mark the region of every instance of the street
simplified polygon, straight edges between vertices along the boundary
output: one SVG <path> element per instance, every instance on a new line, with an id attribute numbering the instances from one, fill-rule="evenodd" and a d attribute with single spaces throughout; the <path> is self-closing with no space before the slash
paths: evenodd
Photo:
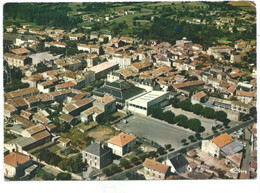
<path id="1" fill-rule="evenodd" d="M 249 179 L 249 165 L 251 158 L 251 147 L 248 142 L 246 142 L 247 146 L 246 144 L 245 151 L 245 157 L 242 162 L 241 170 L 243 171 L 247 171 L 245 172 L 247 173 L 243 172 L 240 174 L 240 179 Z M 246 140 L 250 139 L 250 133 L 247 129 L 243 130 L 245 131 L 245 138 Z"/>

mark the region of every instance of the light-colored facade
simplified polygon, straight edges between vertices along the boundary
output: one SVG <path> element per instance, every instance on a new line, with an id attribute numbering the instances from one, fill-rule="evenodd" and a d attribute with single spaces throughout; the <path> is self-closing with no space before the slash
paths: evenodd
<path id="1" fill-rule="evenodd" d="M 202 141 L 201 150 L 206 153 L 207 153 L 213 157 L 219 158 L 220 154 L 220 148 L 213 142 L 209 140 L 204 140 Z"/>
<path id="2" fill-rule="evenodd" d="M 135 113 L 147 116 L 149 113 L 149 108 L 155 106 L 165 106 L 168 102 L 169 97 L 169 93 L 165 91 L 152 91 L 145 93 L 141 93 L 141 94 L 131 98 L 126 101 L 127 109 L 133 113 Z"/>

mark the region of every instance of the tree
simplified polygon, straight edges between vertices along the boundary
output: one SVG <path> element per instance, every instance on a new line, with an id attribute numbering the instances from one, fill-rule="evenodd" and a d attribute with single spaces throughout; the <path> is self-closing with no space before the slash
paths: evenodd
<path id="1" fill-rule="evenodd" d="M 163 147 L 159 147 L 157 150 L 157 152 L 161 155 L 165 154 L 164 153 L 164 148 Z"/>
<path id="2" fill-rule="evenodd" d="M 227 113 L 223 111 L 216 111 L 215 114 L 215 118 L 220 121 L 224 122 L 227 118 Z"/>
<path id="3" fill-rule="evenodd" d="M 214 109 L 209 107 L 205 107 L 202 111 L 202 116 L 206 117 L 207 118 L 213 119 L 215 115 L 215 110 Z"/>
<path id="4" fill-rule="evenodd" d="M 195 136 L 198 140 L 199 139 L 201 138 L 201 134 L 200 133 L 196 133 Z"/>
<path id="5" fill-rule="evenodd" d="M 56 180 L 71 180 L 71 174 L 67 173 L 62 173 L 64 172 L 60 173 L 56 176 Z"/>
<path id="6" fill-rule="evenodd" d="M 149 110 L 149 114 L 153 115 L 151 116 L 158 119 L 163 119 L 163 111 L 161 107 L 155 106 L 153 108 L 152 106 Z"/>
<path id="7" fill-rule="evenodd" d="M 188 119 L 187 116 L 180 114 L 182 115 L 179 115 L 175 117 L 175 121 L 177 122 L 179 126 L 187 127 L 188 126 L 187 123 Z"/>
<path id="8" fill-rule="evenodd" d="M 111 175 L 110 174 L 110 169 L 108 168 L 103 168 L 102 172 L 107 176 Z"/>
<path id="9" fill-rule="evenodd" d="M 204 107 L 200 104 L 194 104 L 192 107 L 192 112 L 198 115 L 201 115 L 203 108 Z"/>
<path id="10" fill-rule="evenodd" d="M 191 101 L 187 99 L 188 100 L 181 101 L 179 104 L 180 108 L 186 111 L 191 111 L 192 107 L 192 105 Z"/>
<path id="11" fill-rule="evenodd" d="M 177 108 L 179 108 L 179 105 L 180 99 L 175 97 L 171 99 L 170 98 L 170 102 L 172 106 L 172 107 Z"/>
<path id="12" fill-rule="evenodd" d="M 182 139 L 181 142 L 182 143 L 184 144 L 188 141 L 186 139 Z"/>
<path id="13" fill-rule="evenodd" d="M 142 163 L 147 157 L 147 154 L 146 153 L 142 153 L 144 154 L 140 154 L 138 157 L 140 161 L 141 159 Z"/>
<path id="14" fill-rule="evenodd" d="M 163 113 L 163 119 L 167 122 L 172 124 L 175 123 L 174 120 L 175 114 L 171 111 L 166 111 L 164 112 Z"/>
<path id="15" fill-rule="evenodd" d="M 122 158 L 120 161 L 120 166 L 124 167 L 126 169 L 130 167 L 130 163 L 129 162 L 127 159 Z"/>
<path id="16" fill-rule="evenodd" d="M 117 165 L 116 164 L 112 164 L 110 170 L 113 174 L 119 171 L 119 169 Z"/>
<path id="17" fill-rule="evenodd" d="M 189 119 L 187 123 L 189 128 L 193 131 L 198 132 L 198 131 L 201 126 L 201 121 L 197 119 Z"/>
<path id="18" fill-rule="evenodd" d="M 166 148 L 167 150 L 171 148 L 173 146 L 170 144 L 166 144 L 165 146 L 165 150 Z"/>
<path id="19" fill-rule="evenodd" d="M 133 157 L 130 159 L 131 163 L 136 164 L 138 162 L 138 158 L 136 156 L 134 157 Z"/>
<path id="20" fill-rule="evenodd" d="M 195 138 L 195 137 L 191 135 L 187 138 L 192 142 L 193 142 Z"/>

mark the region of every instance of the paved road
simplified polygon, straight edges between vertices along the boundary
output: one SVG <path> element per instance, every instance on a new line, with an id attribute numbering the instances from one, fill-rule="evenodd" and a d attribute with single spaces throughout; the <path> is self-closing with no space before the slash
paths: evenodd
<path id="1" fill-rule="evenodd" d="M 245 154 L 245 158 L 243 159 L 241 169 L 242 171 L 246 171 L 246 173 L 244 173 L 244 172 L 240 174 L 240 179 L 249 179 L 249 166 L 251 158 L 251 147 L 248 142 L 245 143 L 247 144 L 245 150 L 246 150 Z M 250 133 L 246 128 L 245 130 L 245 138 L 246 140 L 250 139 Z"/>
<path id="2" fill-rule="evenodd" d="M 125 124 L 121 122 L 117 124 L 117 127 L 121 130 L 134 135 L 146 138 L 146 139 L 154 141 L 163 146 L 166 144 L 170 144 L 175 148 L 179 148 L 183 145 L 181 145 L 181 141 L 184 137 L 185 138 L 187 139 L 189 135 L 194 135 L 194 132 L 188 129 L 185 129 L 176 125 L 169 124 L 166 122 L 150 117 L 146 117 L 138 115 L 133 115 L 126 119 L 129 123 Z"/>
<path id="3" fill-rule="evenodd" d="M 48 173 L 50 173 L 54 175 L 55 176 L 57 176 L 60 172 L 60 171 L 54 168 L 50 167 L 46 165 L 41 168 Z"/>

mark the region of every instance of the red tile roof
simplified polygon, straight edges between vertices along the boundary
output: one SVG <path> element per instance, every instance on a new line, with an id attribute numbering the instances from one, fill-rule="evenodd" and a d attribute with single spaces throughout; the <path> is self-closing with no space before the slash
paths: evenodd
<path id="1" fill-rule="evenodd" d="M 25 163 L 29 161 L 30 159 L 30 157 L 26 155 L 16 152 L 13 152 L 4 157 L 4 163 L 14 167 L 16 167 Z"/>
<path id="2" fill-rule="evenodd" d="M 126 134 L 122 132 L 123 133 L 121 133 L 118 135 L 112 138 L 107 142 L 110 143 L 111 143 L 118 146 L 122 147 L 134 140 L 136 139 L 136 137 Z"/>
<path id="3" fill-rule="evenodd" d="M 152 169 L 160 172 L 165 174 L 168 170 L 169 168 L 169 166 L 156 161 L 148 158 L 147 157 L 143 165 L 145 166 L 143 167 L 149 167 L 147 168 Z"/>

